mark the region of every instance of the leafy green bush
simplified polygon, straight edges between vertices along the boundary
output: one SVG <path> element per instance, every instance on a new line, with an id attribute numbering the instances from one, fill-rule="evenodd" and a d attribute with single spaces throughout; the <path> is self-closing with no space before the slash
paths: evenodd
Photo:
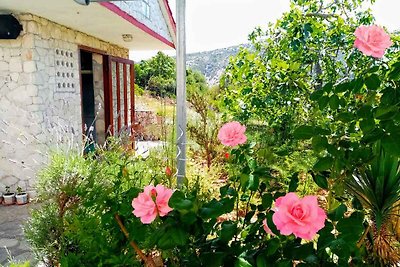
<path id="1" fill-rule="evenodd" d="M 50 164 L 39 174 L 38 191 L 40 205 L 38 209 L 32 212 L 32 217 L 24 228 L 26 237 L 31 244 L 35 255 L 48 266 L 55 266 L 59 264 L 63 266 L 134 266 L 137 262 L 133 253 L 129 249 L 129 244 L 115 219 L 116 213 L 124 220 L 133 221 L 130 202 L 143 186 L 149 183 L 157 183 L 162 182 L 169 185 L 173 182 L 164 174 L 163 159 L 158 152 L 151 153 L 147 160 L 137 157 L 133 157 L 130 152 L 124 150 L 119 142 L 109 140 L 106 148 L 84 156 L 71 152 L 67 154 L 58 153 L 53 156 Z M 141 225 L 136 225 L 137 235 L 145 235 L 149 230 L 143 231 Z M 129 226 L 135 228 L 134 223 Z"/>

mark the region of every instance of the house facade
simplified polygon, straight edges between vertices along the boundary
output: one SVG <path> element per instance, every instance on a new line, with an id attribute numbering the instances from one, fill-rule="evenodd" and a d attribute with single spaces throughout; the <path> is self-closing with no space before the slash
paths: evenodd
<path id="1" fill-rule="evenodd" d="M 129 50 L 157 50 L 174 49 L 175 38 L 175 25 L 167 0 L 139 0 L 93 3 L 84 7 L 71 0 L 59 0 L 55 1 L 39 0 L 32 1 L 20 0 L 1 0 L 0 5 L 0 33 L 5 24 L 1 21 L 13 16 L 22 27 L 18 37 L 10 39 L 4 36 L 0 38 L 0 193 L 9 185 L 13 191 L 18 186 L 29 191 L 34 189 L 37 171 L 47 163 L 49 151 L 61 146 L 65 149 L 70 149 L 74 146 L 81 146 L 82 136 L 89 135 L 98 143 L 104 142 L 107 133 L 117 133 L 134 123 L 134 72 L 133 63 L 129 58 Z"/>

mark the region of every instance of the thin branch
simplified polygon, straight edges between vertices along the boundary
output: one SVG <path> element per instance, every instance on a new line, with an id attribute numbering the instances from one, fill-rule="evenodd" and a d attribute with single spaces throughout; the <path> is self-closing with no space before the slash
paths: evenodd
<path id="1" fill-rule="evenodd" d="M 125 236 L 128 240 L 131 246 L 143 261 L 144 261 L 146 267 L 147 266 L 152 267 L 156 267 L 156 265 L 153 260 L 151 256 L 147 257 L 141 250 L 138 246 L 134 241 L 129 241 L 129 234 L 127 230 L 123 224 L 119 215 L 117 214 L 114 215 L 114 216 L 121 230 Z"/>

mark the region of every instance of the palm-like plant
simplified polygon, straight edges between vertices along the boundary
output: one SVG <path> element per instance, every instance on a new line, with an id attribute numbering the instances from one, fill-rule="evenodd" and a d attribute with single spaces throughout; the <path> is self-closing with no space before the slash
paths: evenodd
<path id="1" fill-rule="evenodd" d="M 400 207 L 400 158 L 391 155 L 384 151 L 380 144 L 377 144 L 375 148 L 376 156 L 372 162 L 363 168 L 358 168 L 347 182 L 348 187 L 351 193 L 357 197 L 363 205 L 368 214 L 371 223 L 369 232 L 370 236 L 369 243 L 374 255 L 381 264 L 390 265 L 395 265 L 400 263 Z"/>

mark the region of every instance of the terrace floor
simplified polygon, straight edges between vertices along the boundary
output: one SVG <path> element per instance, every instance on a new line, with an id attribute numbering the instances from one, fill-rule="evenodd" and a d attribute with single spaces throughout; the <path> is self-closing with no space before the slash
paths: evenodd
<path id="1" fill-rule="evenodd" d="M 33 208 L 35 204 L 27 203 L 29 204 L 18 206 L 20 205 L 5 206 L 0 204 L 0 266 L 8 266 L 11 259 L 13 263 L 14 262 L 21 262 L 30 261 L 32 267 L 37 265 L 37 260 L 34 260 L 34 256 L 27 241 L 25 240 L 23 232 L 22 227 L 24 223 L 29 216 L 29 210 Z"/>

